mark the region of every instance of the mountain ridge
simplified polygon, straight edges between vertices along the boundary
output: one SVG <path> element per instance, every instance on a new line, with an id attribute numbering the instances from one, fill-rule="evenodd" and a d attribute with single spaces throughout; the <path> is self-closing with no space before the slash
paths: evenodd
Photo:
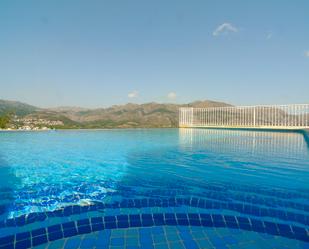
<path id="1" fill-rule="evenodd" d="M 40 108 L 16 101 L 12 101 L 0 100 L 0 114 L 6 112 L 14 113 L 17 118 L 22 122 L 24 120 L 35 120 L 58 121 L 63 124 L 51 127 L 52 128 L 149 128 L 178 127 L 178 111 L 180 107 L 217 107 L 230 106 L 232 105 L 222 102 L 208 100 L 200 101 L 196 101 L 184 104 L 162 103 L 151 102 L 141 104 L 129 103 L 122 105 L 115 105 L 103 108 L 98 108 L 68 107 Z"/>

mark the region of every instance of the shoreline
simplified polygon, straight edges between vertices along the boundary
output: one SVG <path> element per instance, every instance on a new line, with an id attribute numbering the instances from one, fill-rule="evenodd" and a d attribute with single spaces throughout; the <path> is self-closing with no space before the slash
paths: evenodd
<path id="1" fill-rule="evenodd" d="M 41 132 L 60 131 L 91 131 L 110 130 L 137 130 L 156 129 L 177 129 L 180 127 L 141 127 L 137 128 L 83 128 L 65 129 L 59 129 L 35 130 L 23 130 L 11 129 L 13 130 L 0 129 L 0 132 Z"/>
<path id="2" fill-rule="evenodd" d="M 25 130 L 13 129 L 9 130 L 5 129 L 0 129 L 0 133 L 3 132 L 46 132 L 65 131 L 104 131 L 111 130 L 109 131 L 116 130 L 147 130 L 168 129 L 202 129 L 199 127 L 192 127 L 188 128 L 180 127 L 139 127 L 137 128 L 82 128 L 62 129 L 47 129 L 29 130 Z M 239 130 L 250 131 L 250 130 L 255 131 L 259 131 L 280 132 L 284 132 L 291 133 L 289 132 L 297 133 L 301 133 L 309 139 L 309 130 L 307 129 L 287 130 L 282 130 L 272 129 L 266 130 L 268 129 L 227 129 L 230 130 Z M 215 128 L 208 128 L 211 129 L 217 129 Z"/>

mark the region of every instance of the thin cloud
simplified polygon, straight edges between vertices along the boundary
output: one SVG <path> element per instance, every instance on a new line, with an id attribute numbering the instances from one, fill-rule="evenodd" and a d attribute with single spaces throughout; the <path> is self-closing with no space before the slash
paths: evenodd
<path id="1" fill-rule="evenodd" d="M 170 100 L 175 100 L 177 98 L 177 94 L 174 92 L 170 92 L 169 94 L 168 92 L 167 98 Z"/>
<path id="2" fill-rule="evenodd" d="M 304 56 L 309 58 L 309 50 L 305 51 L 304 55 L 306 55 Z"/>
<path id="3" fill-rule="evenodd" d="M 129 93 L 128 92 L 128 97 L 131 98 L 137 98 L 139 94 L 139 92 L 135 90 L 133 91 Z"/>
<path id="4" fill-rule="evenodd" d="M 217 36 L 223 34 L 234 33 L 238 32 L 238 28 L 237 28 L 230 23 L 224 23 L 220 25 L 215 29 L 214 33 L 213 31 L 213 36 Z"/>

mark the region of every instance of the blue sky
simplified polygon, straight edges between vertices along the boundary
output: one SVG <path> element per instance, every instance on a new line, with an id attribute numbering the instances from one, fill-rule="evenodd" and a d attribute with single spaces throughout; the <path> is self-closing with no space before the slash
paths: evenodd
<path id="1" fill-rule="evenodd" d="M 153 101 L 181 103 L 204 99 L 223 101 L 239 105 L 262 104 L 309 103 L 309 0 L 291 1 L 278 0 L 252 1 L 197 1 L 136 0 L 84 1 L 73 0 L 27 1 L 1 0 L 0 5 L 0 99 L 18 100 L 43 107 L 68 106 L 100 107 L 130 102 L 141 103 Z"/>

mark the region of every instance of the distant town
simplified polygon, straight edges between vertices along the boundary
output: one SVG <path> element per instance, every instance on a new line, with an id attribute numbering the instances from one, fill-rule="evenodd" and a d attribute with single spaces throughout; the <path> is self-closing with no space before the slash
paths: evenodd
<path id="1" fill-rule="evenodd" d="M 44 119 L 26 118 L 18 118 L 16 115 L 12 120 L 11 125 L 12 126 L 8 128 L 22 130 L 46 130 L 51 129 L 56 126 L 60 126 L 64 125 L 63 122 L 58 120 L 54 121 Z"/>
<path id="2" fill-rule="evenodd" d="M 53 129 L 58 126 L 62 126 L 64 125 L 62 121 L 58 120 L 53 121 L 44 119 L 28 118 L 19 118 L 18 116 L 14 116 L 12 117 L 11 117 L 6 126 L 0 127 L 0 129 L 5 130 L 24 130 L 28 131 L 33 130 L 48 130 Z"/>

